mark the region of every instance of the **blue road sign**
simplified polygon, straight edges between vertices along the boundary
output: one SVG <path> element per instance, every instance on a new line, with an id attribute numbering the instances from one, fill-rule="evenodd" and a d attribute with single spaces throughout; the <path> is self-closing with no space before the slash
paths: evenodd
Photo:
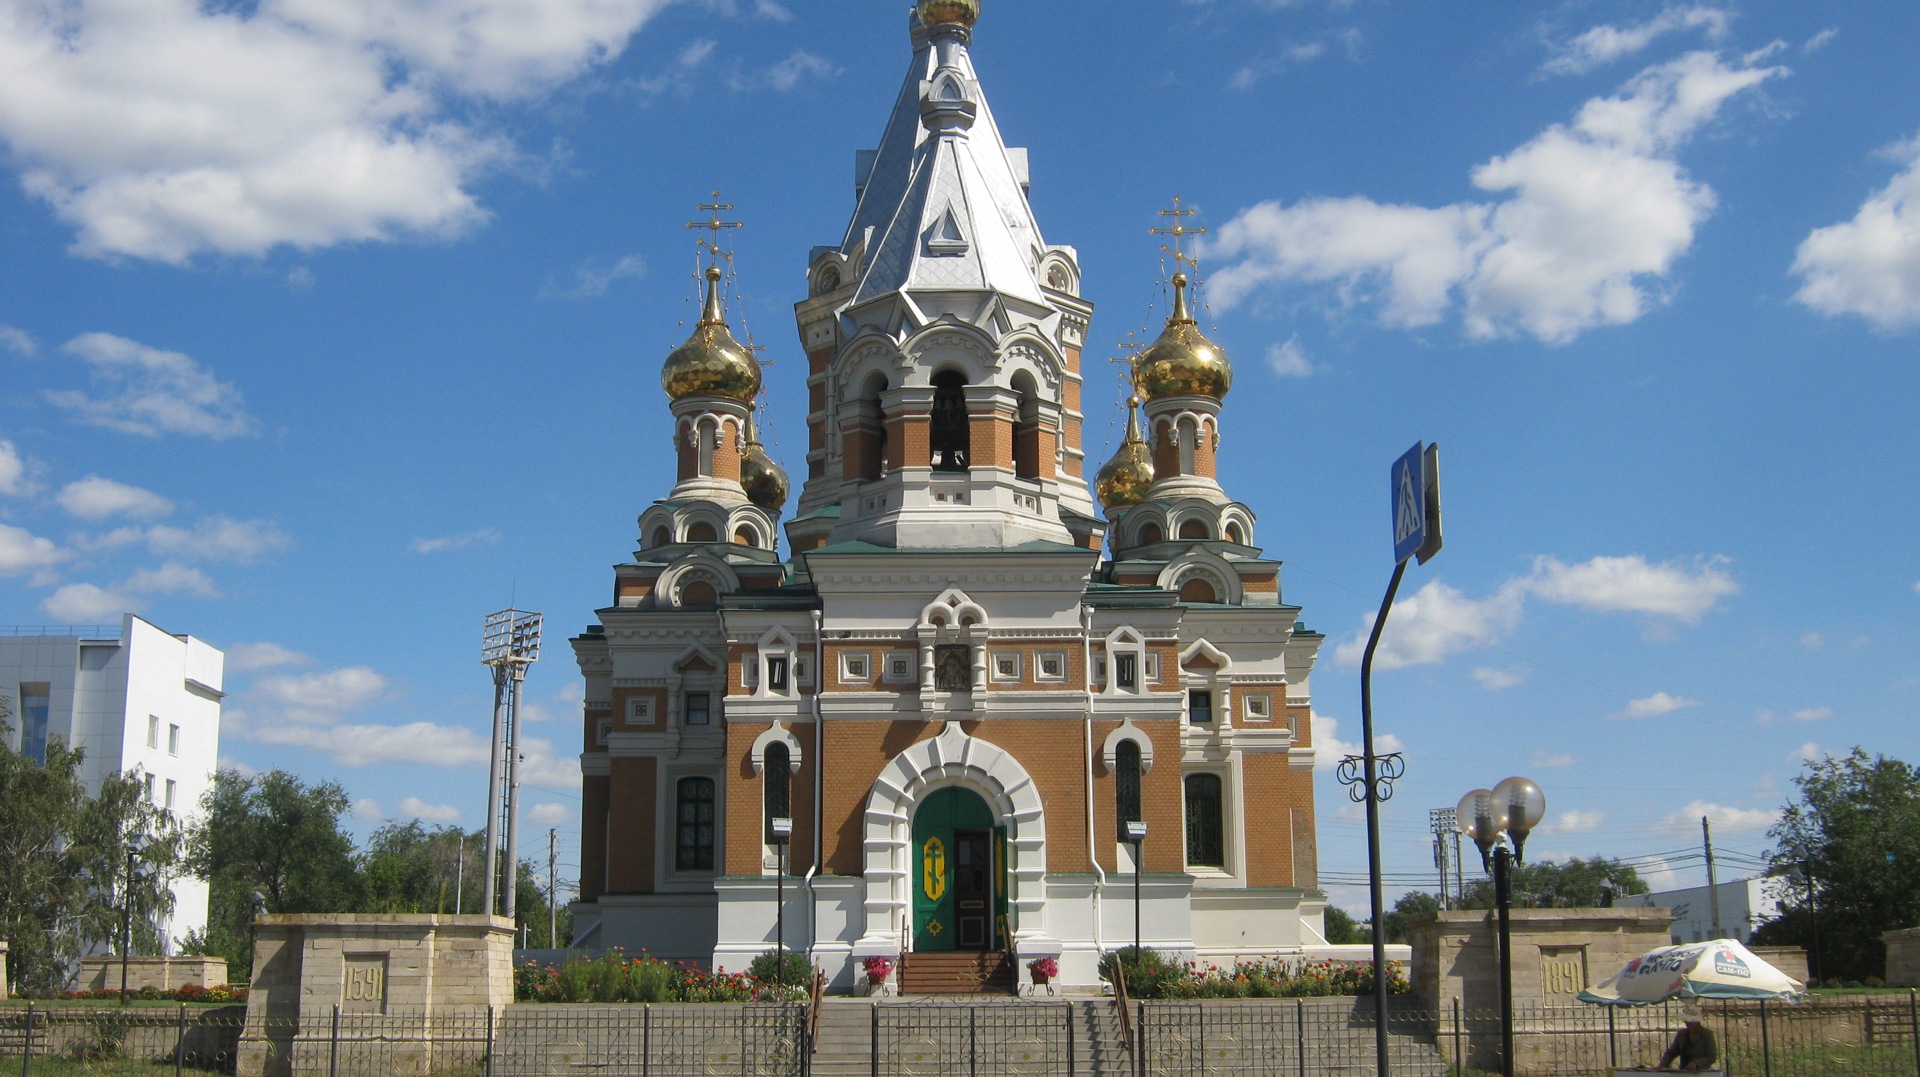
<path id="1" fill-rule="evenodd" d="M 1425 463 L 1426 451 L 1425 443 L 1417 443 L 1393 464 L 1390 471 L 1395 562 L 1401 563 L 1416 555 L 1427 542 L 1427 528 Z"/>

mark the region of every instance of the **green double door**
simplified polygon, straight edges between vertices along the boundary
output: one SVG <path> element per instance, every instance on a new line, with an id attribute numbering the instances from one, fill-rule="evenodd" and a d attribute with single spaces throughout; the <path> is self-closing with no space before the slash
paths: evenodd
<path id="1" fill-rule="evenodd" d="M 913 945 L 915 951 L 984 951 L 1004 948 L 1006 931 L 1005 828 L 996 826 L 987 802 L 970 790 L 949 786 L 931 793 L 918 807 L 913 818 Z"/>

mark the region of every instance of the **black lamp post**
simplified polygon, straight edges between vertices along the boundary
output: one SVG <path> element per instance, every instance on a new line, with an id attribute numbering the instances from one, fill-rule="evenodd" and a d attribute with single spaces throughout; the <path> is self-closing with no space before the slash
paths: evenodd
<path id="1" fill-rule="evenodd" d="M 143 849 L 142 835 L 134 834 L 129 837 L 127 843 L 127 858 L 123 896 L 122 951 L 120 997 L 120 1002 L 124 1007 L 128 1002 L 128 972 L 131 947 L 131 923 L 134 900 L 134 876 L 137 856 Z"/>
<path id="2" fill-rule="evenodd" d="M 1125 838 L 1133 846 L 1134 876 L 1134 956 L 1137 966 L 1141 960 L 1141 876 L 1143 869 L 1141 854 L 1142 844 L 1147 833 L 1147 826 L 1143 821 L 1131 820 L 1125 823 Z"/>
<path id="3" fill-rule="evenodd" d="M 785 953 L 784 946 L 784 880 L 787 870 L 786 857 L 793 825 L 791 817 L 775 817 L 769 820 L 769 828 L 774 841 L 778 848 L 778 872 L 776 878 L 776 968 L 775 981 L 778 988 L 784 988 Z"/>
<path id="4" fill-rule="evenodd" d="M 1546 805 L 1544 794 L 1532 780 L 1513 776 L 1499 783 L 1493 790 L 1476 789 L 1465 796 L 1457 808 L 1459 830 L 1474 841 L 1482 854 L 1483 866 L 1494 875 L 1498 925 L 1502 1043 L 1501 1071 L 1504 1077 L 1514 1076 L 1514 1058 L 1510 919 L 1512 866 L 1523 862 L 1523 847 L 1528 834 L 1544 817 Z M 1512 849 L 1500 841 L 1503 832 Z"/>

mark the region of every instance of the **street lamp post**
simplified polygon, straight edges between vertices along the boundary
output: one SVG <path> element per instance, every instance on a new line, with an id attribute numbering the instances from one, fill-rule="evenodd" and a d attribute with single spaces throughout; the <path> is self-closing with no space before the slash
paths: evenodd
<path id="1" fill-rule="evenodd" d="M 775 980 L 777 988 L 784 988 L 785 955 L 784 944 L 784 880 L 787 870 L 787 854 L 793 823 L 791 817 L 775 817 L 770 820 L 769 827 L 774 841 L 778 848 L 778 872 L 776 878 L 776 965 Z"/>
<path id="2" fill-rule="evenodd" d="M 123 1006 L 128 1004 L 128 973 L 131 944 L 131 927 L 135 865 L 136 857 L 142 849 L 143 843 L 141 835 L 135 834 L 129 837 L 127 844 L 127 858 L 123 897 L 122 949 L 120 1002 Z"/>
<path id="3" fill-rule="evenodd" d="M 1474 841 L 1481 853 L 1484 865 L 1494 876 L 1498 924 L 1502 1042 L 1501 1071 L 1504 1077 L 1514 1077 L 1514 1060 L 1511 951 L 1510 934 L 1511 878 L 1513 865 L 1523 863 L 1523 848 L 1529 832 L 1543 819 L 1546 806 L 1544 794 L 1529 778 L 1509 777 L 1490 790 L 1478 788 L 1467 794 L 1456 808 L 1460 831 Z"/>
<path id="4" fill-rule="evenodd" d="M 1125 838 L 1133 846 L 1134 886 L 1134 957 L 1137 967 L 1141 959 L 1141 877 L 1143 866 L 1141 855 L 1142 844 L 1147 833 L 1147 826 L 1143 821 L 1131 820 L 1125 823 Z"/>

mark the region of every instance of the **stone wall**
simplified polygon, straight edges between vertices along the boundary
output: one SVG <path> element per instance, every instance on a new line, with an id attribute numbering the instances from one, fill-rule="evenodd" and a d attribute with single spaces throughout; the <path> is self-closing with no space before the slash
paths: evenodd
<path id="1" fill-rule="evenodd" d="M 1748 946 L 1749 950 L 1784 974 L 1806 984 L 1809 977 L 1809 964 L 1807 952 L 1804 948 L 1791 946 L 1765 947 Z"/>
<path id="2" fill-rule="evenodd" d="M 223 958 L 201 956 L 181 957 L 145 956 L 128 958 L 126 962 L 126 986 L 129 991 L 151 986 L 168 992 L 189 984 L 211 987 L 229 983 L 227 964 Z M 83 957 L 76 988 L 83 991 L 118 990 L 121 986 L 121 958 L 113 955 Z"/>
<path id="3" fill-rule="evenodd" d="M 307 1072 L 302 1061 L 321 1057 L 304 1048 L 308 1040 L 325 1037 L 336 1013 L 343 1018 L 404 1018 L 412 1043 L 390 1041 L 385 1064 L 393 1074 L 426 1073 L 432 1066 L 439 1025 L 468 1024 L 513 1001 L 512 958 L 514 931 L 512 920 L 486 915 L 266 915 L 255 920 L 256 943 L 246 1032 L 242 1035 L 238 1072 L 245 1077 L 286 1077 Z"/>
<path id="4" fill-rule="evenodd" d="M 1884 980 L 1889 986 L 1920 987 L 1920 927 L 1882 933 L 1882 938 L 1886 946 L 1886 964 Z"/>

